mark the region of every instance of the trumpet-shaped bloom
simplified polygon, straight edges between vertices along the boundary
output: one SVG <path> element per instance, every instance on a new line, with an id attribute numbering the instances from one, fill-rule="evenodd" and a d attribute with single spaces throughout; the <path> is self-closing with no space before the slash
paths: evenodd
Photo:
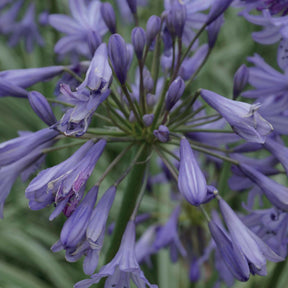
<path id="1" fill-rule="evenodd" d="M 108 264 L 104 266 L 100 269 L 99 273 L 92 275 L 90 279 L 83 280 L 75 284 L 74 288 L 85 288 L 89 287 L 93 284 L 97 283 L 104 277 L 108 277 L 106 281 L 105 287 L 130 287 L 130 279 L 134 282 L 137 287 L 144 287 L 148 286 L 151 288 L 157 288 L 157 285 L 151 285 L 145 277 L 136 259 L 135 252 L 135 225 L 134 221 L 129 221 L 127 225 L 126 229 L 122 238 L 121 244 L 117 253 L 113 259 Z"/>
<path id="2" fill-rule="evenodd" d="M 219 206 L 225 222 L 227 226 L 230 233 L 231 240 L 233 247 L 238 249 L 241 253 L 247 260 L 249 264 L 250 272 L 253 274 L 266 275 L 266 259 L 275 262 L 283 261 L 284 259 L 278 255 L 255 234 L 242 222 L 230 207 L 224 200 L 220 198 L 219 201 Z"/>
<path id="3" fill-rule="evenodd" d="M 56 208 L 50 217 L 50 220 L 54 219 L 65 207 L 69 200 L 71 200 L 77 204 L 81 199 L 79 193 L 93 171 L 95 165 L 104 150 L 106 144 L 106 140 L 101 140 L 94 145 L 92 140 L 87 142 L 69 158 L 63 162 L 53 167 L 41 171 L 31 182 L 25 191 L 26 196 L 29 200 L 29 205 L 32 210 L 36 210 L 41 209 L 50 204 L 54 203 L 56 204 Z"/>
<path id="4" fill-rule="evenodd" d="M 207 194 L 207 185 L 206 180 L 197 162 L 193 152 L 187 139 L 183 138 L 180 143 L 180 161 L 178 181 L 178 187 L 180 192 L 189 203 L 193 205 L 198 206 L 205 201 Z"/>
<path id="5" fill-rule="evenodd" d="M 57 42 L 54 49 L 57 54 L 65 54 L 72 51 L 75 51 L 80 54 L 90 57 L 94 54 L 95 50 L 101 42 L 101 37 L 107 32 L 107 28 L 102 18 L 100 10 L 101 2 L 97 0 L 88 2 L 76 0 L 69 0 L 69 6 L 72 16 L 72 17 L 59 14 L 53 14 L 49 16 L 49 21 L 50 25 L 59 31 L 66 34 L 66 35 Z"/>
<path id="6" fill-rule="evenodd" d="M 212 107 L 222 115 L 230 125 L 236 134 L 250 142 L 264 143 L 266 137 L 273 129 L 272 125 L 261 116 L 257 111 L 259 108 L 259 104 L 252 105 L 238 101 L 231 100 L 217 94 L 213 92 L 202 89 L 201 94 L 202 98 Z"/>

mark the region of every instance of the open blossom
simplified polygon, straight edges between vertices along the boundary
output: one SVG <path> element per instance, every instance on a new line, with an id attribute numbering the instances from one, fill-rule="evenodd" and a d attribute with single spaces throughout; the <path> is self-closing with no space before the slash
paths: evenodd
<path id="1" fill-rule="evenodd" d="M 113 259 L 107 265 L 103 266 L 97 274 L 93 274 L 90 279 L 83 280 L 75 284 L 74 288 L 88 288 L 93 284 L 97 283 L 104 277 L 108 277 L 105 286 L 108 287 L 116 287 L 116 285 L 120 287 L 130 287 L 130 279 L 134 282 L 137 287 L 145 287 L 146 285 L 152 288 L 157 288 L 157 285 L 151 285 L 145 277 L 136 259 L 135 250 L 135 225 L 134 221 L 129 221 L 127 225 L 126 229 L 122 238 L 121 244 L 117 253 Z"/>
<path id="2" fill-rule="evenodd" d="M 54 49 L 56 53 L 63 54 L 73 51 L 79 54 L 84 55 L 90 58 L 94 53 L 96 49 L 102 41 L 101 39 L 107 31 L 107 28 L 102 18 L 100 10 L 101 2 L 97 0 L 95 1 L 91 1 L 87 5 L 85 1 L 69 0 L 69 6 L 72 16 L 72 17 L 59 14 L 53 14 L 49 16 L 49 24 L 59 31 L 66 34 L 66 35 L 57 42 Z"/>
<path id="3" fill-rule="evenodd" d="M 26 196 L 29 200 L 29 205 L 31 209 L 36 210 L 41 209 L 50 204 L 55 203 L 56 207 L 54 211 L 50 216 L 50 220 L 54 219 L 58 215 L 59 215 L 66 205 L 71 205 L 75 202 L 78 203 L 81 199 L 79 193 L 81 189 L 85 184 L 92 172 L 96 163 L 100 157 L 106 145 L 106 140 L 100 140 L 95 145 L 91 139 L 79 149 L 69 158 L 63 162 L 53 167 L 41 171 L 31 182 L 25 191 Z M 71 213 L 68 208 L 69 213 L 67 216 Z"/>

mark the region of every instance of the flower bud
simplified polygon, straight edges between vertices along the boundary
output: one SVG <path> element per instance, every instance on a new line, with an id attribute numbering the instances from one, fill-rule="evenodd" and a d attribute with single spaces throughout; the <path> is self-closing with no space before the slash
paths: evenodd
<path id="1" fill-rule="evenodd" d="M 146 97 L 147 101 L 148 108 L 149 107 L 154 107 L 154 106 L 156 103 L 156 98 L 154 94 L 148 93 Z"/>
<path id="2" fill-rule="evenodd" d="M 153 133 L 154 135 L 159 141 L 164 143 L 169 141 L 169 130 L 166 126 L 162 125 L 160 125 L 158 129 L 159 130 L 154 130 Z"/>
<path id="3" fill-rule="evenodd" d="M 131 35 L 131 39 L 134 49 L 136 55 L 139 60 L 142 59 L 143 53 L 144 48 L 146 43 L 146 34 L 143 28 L 139 27 L 135 27 L 132 31 Z"/>
<path id="4" fill-rule="evenodd" d="M 104 21 L 109 30 L 112 34 L 116 33 L 116 19 L 114 10 L 111 4 L 107 2 L 101 4 L 101 14 Z"/>
<path id="5" fill-rule="evenodd" d="M 32 108 L 39 118 L 49 126 L 53 125 L 57 122 L 56 118 L 46 98 L 40 93 L 36 91 L 32 91 L 28 93 L 28 97 L 30 104 Z"/>
<path id="6" fill-rule="evenodd" d="M 154 114 L 145 114 L 143 117 L 143 121 L 145 126 L 148 127 L 152 125 L 154 118 Z"/>
<path id="7" fill-rule="evenodd" d="M 169 112 L 178 101 L 181 97 L 183 93 L 185 88 L 185 84 L 182 78 L 178 76 L 171 84 L 168 90 L 166 98 L 166 103 L 165 103 L 167 112 L 168 110 Z"/>
<path id="8" fill-rule="evenodd" d="M 208 33 L 208 44 L 210 49 L 212 49 L 214 46 L 218 36 L 220 29 L 224 22 L 224 18 L 223 14 L 215 20 L 212 24 L 208 25 L 207 31 Z"/>
<path id="9" fill-rule="evenodd" d="M 146 33 L 147 45 L 150 46 L 150 45 L 153 41 L 156 36 L 160 31 L 161 25 L 161 21 L 160 17 L 153 15 L 148 19 L 146 26 Z"/>
<path id="10" fill-rule="evenodd" d="M 137 0 L 126 0 L 127 3 L 132 13 L 132 14 L 136 14 L 137 10 Z"/>
<path id="11" fill-rule="evenodd" d="M 153 90 L 154 86 L 154 82 L 148 69 L 144 69 L 143 72 L 143 85 L 145 90 L 149 92 L 151 92 Z"/>
<path id="12" fill-rule="evenodd" d="M 242 91 L 246 85 L 248 81 L 249 77 L 249 71 L 246 65 L 244 64 L 239 67 L 234 76 L 233 91 L 233 99 L 236 99 Z"/>
<path id="13" fill-rule="evenodd" d="M 108 51 L 109 57 L 116 75 L 119 81 L 122 85 L 125 84 L 127 76 L 128 68 L 128 54 L 126 44 L 123 38 L 118 34 L 114 34 L 110 37 L 108 45 Z"/>
<path id="14" fill-rule="evenodd" d="M 212 6 L 208 15 L 208 20 L 207 18 L 206 24 L 209 25 L 219 17 L 230 5 L 233 0 L 215 0 Z"/>
<path id="15" fill-rule="evenodd" d="M 182 137 L 180 144 L 180 160 L 178 182 L 178 187 L 180 192 L 189 203 L 193 205 L 198 206 L 206 200 L 207 196 L 207 187 L 206 180 L 197 162 L 193 152 L 187 139 Z"/>
<path id="16" fill-rule="evenodd" d="M 169 11 L 167 15 L 166 21 L 167 27 L 172 36 L 176 36 L 180 38 L 182 37 L 186 20 L 187 15 L 186 14 L 186 10 L 184 5 L 179 3 L 180 2 L 174 2 Z"/>

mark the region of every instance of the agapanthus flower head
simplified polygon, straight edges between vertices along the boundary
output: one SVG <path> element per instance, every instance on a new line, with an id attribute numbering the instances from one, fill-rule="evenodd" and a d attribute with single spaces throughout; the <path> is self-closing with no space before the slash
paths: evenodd
<path id="1" fill-rule="evenodd" d="M 198 164 L 194 154 L 190 145 L 186 138 L 182 138 L 180 144 L 180 160 L 178 182 L 178 187 L 180 192 L 189 203 L 193 205 L 198 206 L 205 201 L 207 194 L 207 185 L 205 177 Z"/>
<path id="2" fill-rule="evenodd" d="M 130 279 L 134 282 L 137 287 L 145 287 L 146 285 L 152 288 L 157 288 L 157 285 L 151 285 L 145 277 L 136 259 L 135 252 L 135 225 L 134 221 L 129 221 L 127 225 L 126 229 L 122 238 L 121 244 L 117 253 L 113 259 L 107 264 L 100 269 L 99 273 L 91 275 L 91 279 L 83 280 L 75 284 L 74 288 L 87 288 L 94 284 L 99 282 L 103 277 L 108 277 L 106 281 L 106 287 L 130 287 Z"/>
<path id="3" fill-rule="evenodd" d="M 210 91 L 202 89 L 201 94 L 202 98 L 212 107 L 222 115 L 230 125 L 236 134 L 248 141 L 253 142 L 264 143 L 266 137 L 273 129 L 272 125 L 261 116 L 257 111 L 260 106 L 256 104 L 252 105 L 243 102 L 231 100 Z"/>

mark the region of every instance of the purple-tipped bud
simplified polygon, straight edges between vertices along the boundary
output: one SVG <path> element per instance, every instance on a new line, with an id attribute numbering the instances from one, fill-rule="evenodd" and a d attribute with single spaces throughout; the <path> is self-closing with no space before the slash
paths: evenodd
<path id="1" fill-rule="evenodd" d="M 43 11 L 43 12 L 39 14 L 38 19 L 39 24 L 43 26 L 47 26 L 49 23 L 49 12 L 47 11 Z"/>
<path id="2" fill-rule="evenodd" d="M 86 234 L 86 230 L 95 204 L 97 199 L 98 191 L 98 186 L 91 189 L 87 194 L 81 203 L 76 209 L 73 213 L 66 221 L 63 226 L 60 237 L 62 243 L 65 248 L 73 248 L 77 246 L 79 242 L 85 238 Z"/>
<path id="3" fill-rule="evenodd" d="M 146 42 L 146 34 L 143 28 L 139 27 L 135 27 L 132 31 L 131 35 L 131 39 L 134 49 L 136 55 L 139 60 L 142 59 L 143 52 Z"/>
<path id="4" fill-rule="evenodd" d="M 247 83 L 249 78 L 249 70 L 245 64 L 242 64 L 236 72 L 234 76 L 233 91 L 233 99 L 236 99 L 240 94 L 243 90 Z"/>
<path id="5" fill-rule="evenodd" d="M 154 94 L 148 93 L 146 97 L 147 99 L 147 105 L 150 107 L 154 107 L 155 103 L 156 103 L 156 99 Z"/>
<path id="6" fill-rule="evenodd" d="M 146 26 L 146 33 L 147 45 L 150 46 L 150 45 L 153 41 L 156 36 L 160 31 L 161 25 L 161 21 L 160 17 L 153 15 L 148 19 Z"/>
<path id="7" fill-rule="evenodd" d="M 230 5 L 233 0 L 215 0 L 215 1 L 212 6 L 208 15 L 208 17 L 206 23 L 208 25 L 209 25 L 221 15 Z"/>
<path id="8" fill-rule="evenodd" d="M 31 106 L 34 111 L 41 120 L 49 126 L 51 126 L 57 122 L 57 120 L 46 98 L 40 93 L 36 91 L 32 91 L 28 93 L 28 98 Z"/>
<path id="9" fill-rule="evenodd" d="M 118 34 L 114 34 L 110 37 L 108 45 L 108 53 L 114 70 L 117 77 L 119 81 L 122 85 L 125 84 L 127 76 L 128 68 L 128 63 L 129 59 L 127 51 L 127 47 L 125 42 L 123 38 Z"/>
<path id="10" fill-rule="evenodd" d="M 109 30 L 112 34 L 116 33 L 116 19 L 114 10 L 111 4 L 106 2 L 101 4 L 101 14 L 104 21 Z"/>
<path id="11" fill-rule="evenodd" d="M 172 36 L 178 36 L 176 37 L 182 38 L 183 33 L 187 15 L 186 16 L 186 12 L 185 5 L 181 4 L 177 1 L 175 1 L 172 5 L 167 15 L 166 21 L 167 27 Z"/>
<path id="12" fill-rule="evenodd" d="M 159 141 L 164 143 L 169 141 L 169 130 L 166 126 L 162 125 L 160 125 L 158 129 L 159 130 L 154 130 L 153 133 L 154 135 Z"/>
<path id="13" fill-rule="evenodd" d="M 149 92 L 151 92 L 153 90 L 154 86 L 154 82 L 152 77 L 148 69 L 144 69 L 143 74 L 143 85 L 145 90 Z"/>
<path id="14" fill-rule="evenodd" d="M 169 88 L 167 93 L 165 106 L 167 111 L 170 111 L 173 107 L 178 101 L 181 97 L 183 93 L 185 88 L 185 84 L 182 78 L 178 76 L 171 84 Z"/>
<path id="15" fill-rule="evenodd" d="M 221 16 L 216 19 L 215 22 L 214 22 L 208 26 L 207 30 L 208 34 L 208 44 L 210 49 L 212 49 L 214 46 L 218 36 L 220 29 L 224 22 L 224 18 L 222 14 Z"/>
<path id="16" fill-rule="evenodd" d="M 193 152 L 187 139 L 183 138 L 180 143 L 180 160 L 178 182 L 178 187 L 180 192 L 189 203 L 193 205 L 198 206 L 206 200 L 207 196 L 207 187 L 206 180 L 197 162 Z"/>
<path id="17" fill-rule="evenodd" d="M 145 126 L 148 127 L 152 125 L 154 118 L 154 114 L 145 114 L 143 117 L 143 121 Z"/>
<path id="18" fill-rule="evenodd" d="M 137 119 L 136 118 L 132 110 L 129 115 L 129 122 L 131 123 L 135 123 Z"/>
<path id="19" fill-rule="evenodd" d="M 132 13 L 132 14 L 136 14 L 137 10 L 137 0 L 126 0 L 127 3 Z"/>

